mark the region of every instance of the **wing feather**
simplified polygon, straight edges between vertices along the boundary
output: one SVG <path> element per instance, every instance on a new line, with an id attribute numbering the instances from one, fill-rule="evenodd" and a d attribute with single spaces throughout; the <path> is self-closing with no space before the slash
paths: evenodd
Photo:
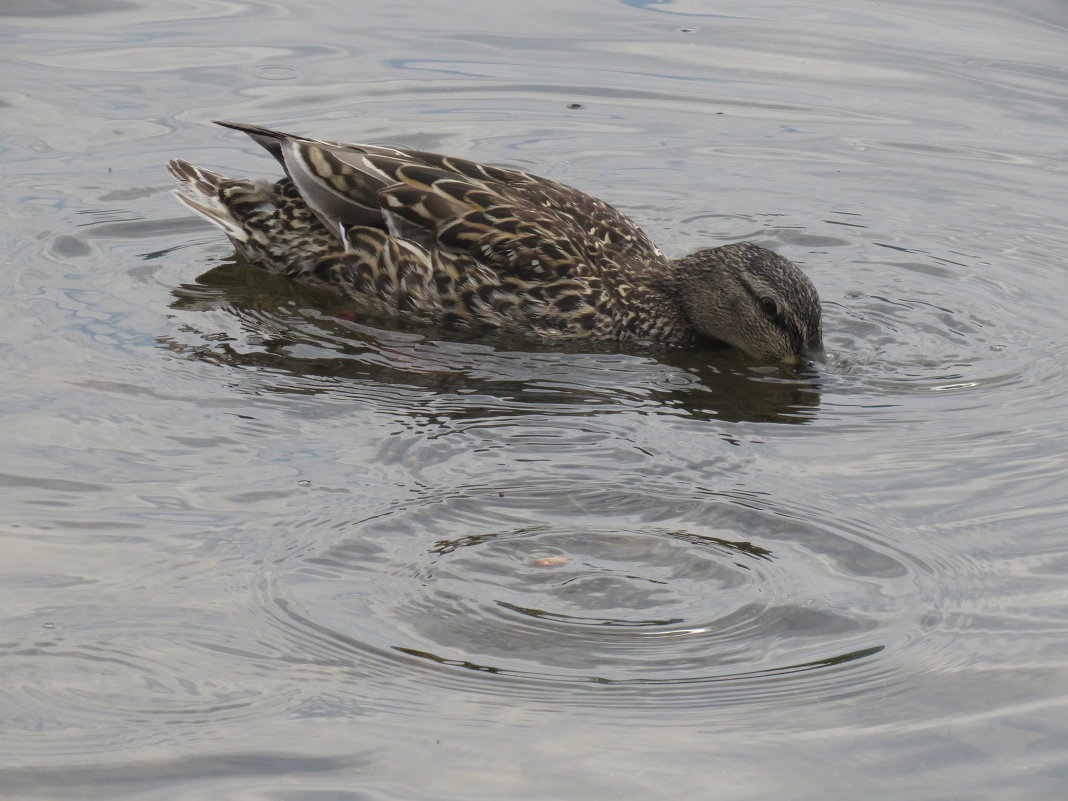
<path id="1" fill-rule="evenodd" d="M 608 204 L 569 186 L 531 174 L 431 152 L 311 139 L 252 126 L 223 122 L 225 126 L 244 131 L 279 160 L 307 203 L 328 229 L 343 239 L 345 230 L 354 226 L 378 227 L 425 245 L 435 241 L 446 250 L 484 260 L 502 272 L 533 279 L 600 276 L 607 271 L 624 276 L 632 269 L 638 271 L 666 259 L 631 220 Z"/>
<path id="2" fill-rule="evenodd" d="M 523 329 L 549 336 L 627 338 L 632 322 L 627 310 L 646 275 L 667 260 L 632 221 L 606 203 L 566 185 L 523 172 L 429 152 L 310 139 L 254 126 L 222 123 L 249 134 L 283 165 L 294 192 L 337 241 L 337 250 L 310 262 L 299 261 L 291 268 L 311 280 L 368 297 L 384 312 L 407 314 L 445 324 Z"/>

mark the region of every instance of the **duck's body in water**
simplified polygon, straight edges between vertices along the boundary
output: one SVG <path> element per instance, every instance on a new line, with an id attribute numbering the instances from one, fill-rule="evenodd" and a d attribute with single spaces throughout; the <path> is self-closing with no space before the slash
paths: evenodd
<path id="1" fill-rule="evenodd" d="M 771 251 L 749 243 L 727 244 L 675 260 L 668 260 L 632 221 L 605 203 L 568 186 L 525 173 L 420 151 L 318 141 L 245 124 L 219 123 L 245 132 L 277 158 L 288 176 L 276 182 L 226 178 L 178 159 L 168 165 L 182 187 L 175 194 L 190 208 L 223 229 L 246 259 L 264 269 L 340 291 L 373 313 L 470 330 L 500 330 L 544 339 L 641 341 L 681 345 L 710 340 L 734 346 L 762 360 L 793 363 L 819 357 L 822 351 L 821 311 L 815 287 L 794 264 Z"/>

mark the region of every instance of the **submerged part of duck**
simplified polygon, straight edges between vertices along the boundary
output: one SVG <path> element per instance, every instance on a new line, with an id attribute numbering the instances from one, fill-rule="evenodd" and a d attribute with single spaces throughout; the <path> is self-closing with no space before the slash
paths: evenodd
<path id="1" fill-rule="evenodd" d="M 735 346 L 760 359 L 792 363 L 820 356 L 822 349 L 820 303 L 814 286 L 793 263 L 771 251 L 744 241 L 708 249 L 669 261 L 633 222 L 606 203 L 563 184 L 529 174 L 428 152 L 314 140 L 249 125 L 219 122 L 248 134 L 279 160 L 287 177 L 277 181 L 230 179 L 178 159 L 168 165 L 181 186 L 175 195 L 192 210 L 222 228 L 245 258 L 264 269 L 341 292 L 372 313 L 449 327 L 506 331 L 544 339 L 647 340 L 676 346 L 711 340 Z"/>

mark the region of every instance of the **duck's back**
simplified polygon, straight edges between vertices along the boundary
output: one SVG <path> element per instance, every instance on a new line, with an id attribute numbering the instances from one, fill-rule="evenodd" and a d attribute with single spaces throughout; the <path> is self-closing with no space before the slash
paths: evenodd
<path id="1" fill-rule="evenodd" d="M 251 126 L 223 123 L 249 134 L 280 161 L 288 177 L 275 183 L 228 179 L 178 160 L 170 168 L 183 186 L 178 197 L 195 211 L 223 228 L 248 260 L 267 269 L 339 290 L 376 312 L 452 326 L 513 330 L 547 337 L 684 340 L 690 331 L 655 287 L 657 275 L 668 267 L 664 256 L 629 219 L 604 202 L 565 185 L 522 172 L 426 152 L 318 141 Z"/>

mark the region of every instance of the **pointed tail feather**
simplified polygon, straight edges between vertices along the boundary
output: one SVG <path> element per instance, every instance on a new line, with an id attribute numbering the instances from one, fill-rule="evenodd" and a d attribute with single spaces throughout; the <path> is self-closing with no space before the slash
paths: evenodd
<path id="1" fill-rule="evenodd" d="M 282 144 L 286 139 L 302 140 L 302 137 L 276 131 L 260 126 L 218 120 L 213 123 L 246 133 L 258 144 L 262 146 L 285 167 L 285 162 L 282 150 Z"/>

